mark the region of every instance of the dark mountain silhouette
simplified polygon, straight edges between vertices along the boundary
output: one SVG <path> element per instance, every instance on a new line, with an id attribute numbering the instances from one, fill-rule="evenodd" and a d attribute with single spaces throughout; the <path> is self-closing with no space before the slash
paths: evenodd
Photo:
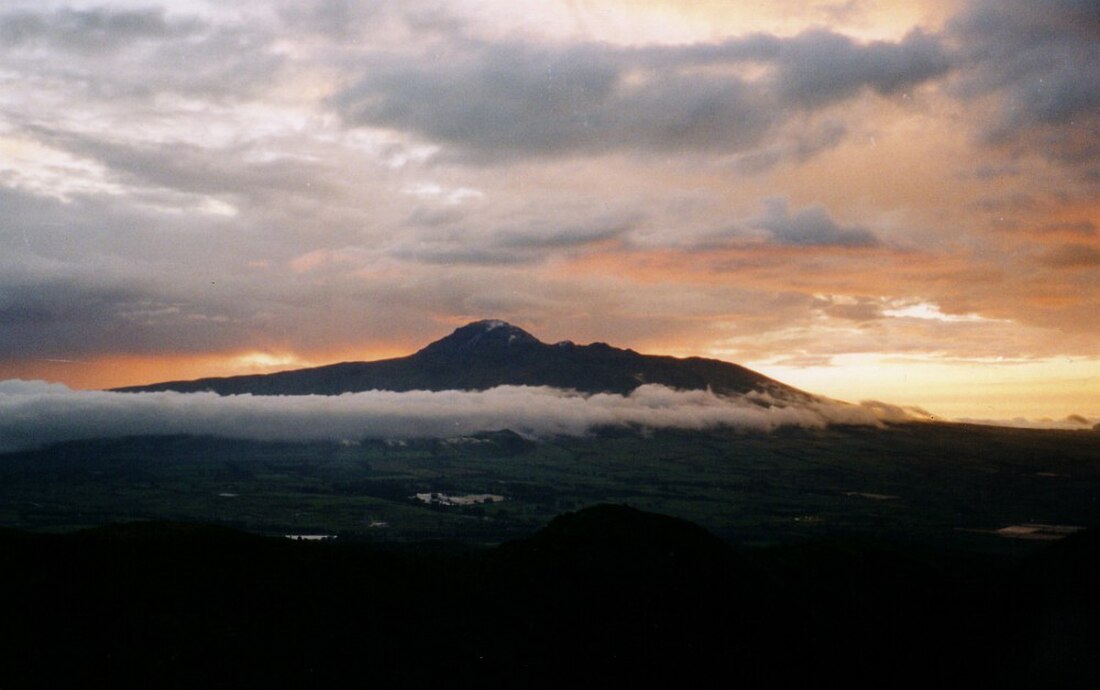
<path id="1" fill-rule="evenodd" d="M 776 548 L 733 547 L 686 521 L 605 504 L 561 516 L 528 538 L 492 549 L 455 550 L 440 544 L 305 543 L 246 534 L 220 527 L 166 523 L 115 525 L 67 535 L 23 533 L 0 528 L 0 597 L 8 636 L 0 649 L 0 673 L 5 687 L 222 688 L 333 687 L 367 684 L 390 688 L 460 687 L 615 688 L 652 684 L 702 686 L 723 678 L 741 687 L 807 687 L 825 678 L 842 678 L 846 688 L 927 687 L 948 678 L 961 687 L 1097 688 L 1098 602 L 1094 586 L 1100 541 L 1089 531 L 1021 560 L 866 542 L 815 542 Z"/>
<path id="2" fill-rule="evenodd" d="M 809 395 L 739 365 L 711 359 L 646 355 L 600 343 L 579 346 L 569 341 L 545 344 L 524 330 L 499 320 L 482 320 L 468 325 L 406 357 L 370 362 L 350 362 L 264 375 L 251 375 L 168 382 L 115 389 L 124 392 L 175 391 L 184 392 L 212 391 L 224 395 L 240 394 L 273 395 L 337 394 L 373 390 L 405 391 L 416 390 L 485 390 L 502 385 L 550 386 L 590 393 L 604 392 L 626 394 L 647 382 L 684 390 L 710 390 L 731 396 L 757 390 L 782 399 L 811 399 Z"/>

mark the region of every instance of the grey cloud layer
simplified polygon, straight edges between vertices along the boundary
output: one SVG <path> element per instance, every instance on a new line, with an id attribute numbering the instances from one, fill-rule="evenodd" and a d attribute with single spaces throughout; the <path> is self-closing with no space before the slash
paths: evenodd
<path id="1" fill-rule="evenodd" d="M 151 9 L 113 11 L 103 8 L 79 10 L 63 8 L 52 12 L 15 11 L 0 17 L 0 43 L 10 48 L 33 48 L 47 46 L 52 49 L 80 53 L 96 53 L 114 51 L 135 41 L 174 38 L 195 34 L 204 27 L 195 19 L 168 19 L 162 9 Z"/>
<path id="2" fill-rule="evenodd" d="M 822 205 L 815 204 L 792 211 L 787 197 L 771 197 L 763 199 L 763 212 L 740 220 L 729 222 L 722 228 L 705 227 L 694 231 L 682 230 L 675 246 L 696 251 L 752 245 L 764 240 L 773 245 L 812 247 L 877 247 L 883 244 L 872 231 L 859 226 L 844 225 L 834 219 Z"/>
<path id="3" fill-rule="evenodd" d="M 284 60 L 270 49 L 273 36 L 258 26 L 219 25 L 190 16 L 169 15 L 162 9 L 125 10 L 107 7 L 91 9 L 18 10 L 0 14 L 0 61 L 22 73 L 33 75 L 40 88 L 68 88 L 70 98 L 79 94 L 90 105 L 120 99 L 143 102 L 166 94 L 231 99 L 261 92 L 268 87 Z"/>
<path id="4" fill-rule="evenodd" d="M 765 214 L 751 222 L 752 225 L 769 231 L 776 243 L 807 246 L 873 246 L 879 243 L 874 235 L 865 229 L 857 227 L 843 227 L 831 218 L 823 207 L 815 205 L 798 211 L 792 215 L 789 210 L 786 199 L 772 198 L 765 201 L 766 210 Z"/>
<path id="5" fill-rule="evenodd" d="M 678 48 L 627 49 L 595 44 L 545 48 L 521 44 L 471 44 L 454 55 L 432 60 L 405 56 L 371 62 L 359 83 L 332 99 L 350 124 L 400 128 L 472 151 L 499 155 L 589 153 L 619 149 L 662 151 L 740 151 L 757 145 L 786 118 L 849 98 L 866 87 L 885 95 L 913 87 L 947 71 L 950 63 L 936 38 L 915 31 L 897 43 L 858 44 L 847 37 L 825 31 L 813 31 L 788 39 L 756 35 L 715 45 Z M 766 66 L 767 75 L 753 81 L 741 76 L 740 68 L 755 64 Z"/>
<path id="6" fill-rule="evenodd" d="M 0 452 L 29 448 L 57 441 L 142 434 L 200 434 L 264 440 L 357 440 L 363 438 L 449 438 L 487 430 L 511 429 L 526 436 L 583 435 L 600 426 L 701 429 L 724 426 L 765 432 L 782 426 L 821 428 L 831 424 L 879 425 L 883 419 L 899 421 L 911 418 L 904 409 L 878 404 L 855 406 L 826 402 L 768 408 L 757 403 L 764 400 L 723 398 L 704 391 L 682 392 L 654 385 L 643 386 L 627 397 L 611 394 L 582 395 L 556 389 L 506 386 L 483 392 L 373 392 L 328 396 L 259 397 L 206 394 L 78 392 L 56 384 L 13 380 L 0 382 Z"/>
<path id="7" fill-rule="evenodd" d="M 778 157 L 801 160 L 840 142 L 847 128 L 835 121 L 812 140 L 781 131 L 782 125 L 869 91 L 885 95 L 901 93 L 931 82 L 951 83 L 951 92 L 966 102 L 980 97 L 994 100 L 996 115 L 983 131 L 986 142 L 1046 155 L 1065 163 L 1095 165 L 1100 156 L 1100 81 L 1089 77 L 1100 72 L 1100 20 L 1092 0 L 1058 0 L 1038 4 L 1027 0 L 974 0 L 938 35 L 915 30 L 899 40 L 862 43 L 826 30 L 811 30 L 796 36 L 750 35 L 715 43 L 670 47 L 623 48 L 602 44 L 535 45 L 479 42 L 458 34 L 448 35 L 427 54 L 408 53 L 368 57 L 360 80 L 331 99 L 348 124 L 394 128 L 454 147 L 475 159 L 620 151 L 663 152 L 739 152 L 747 155 L 738 166 L 746 173 L 769 168 Z"/>
<path id="8" fill-rule="evenodd" d="M 1042 153 L 1064 162 L 1088 164 L 1100 178 L 1100 86 L 1100 4 L 1090 0 L 1054 0 L 1039 3 L 1026 0 L 978 0 L 969 11 L 955 21 L 952 30 L 960 60 L 969 67 L 961 76 L 958 92 L 965 99 L 988 96 L 997 100 L 997 116 L 984 132 L 992 143 Z"/>

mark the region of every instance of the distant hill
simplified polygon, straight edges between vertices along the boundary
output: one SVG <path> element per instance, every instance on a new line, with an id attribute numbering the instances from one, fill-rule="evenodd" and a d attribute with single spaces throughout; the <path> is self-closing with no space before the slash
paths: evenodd
<path id="1" fill-rule="evenodd" d="M 484 320 L 465 325 L 444 338 L 430 344 L 410 356 L 371 362 L 349 362 L 264 375 L 251 375 L 168 382 L 114 389 L 123 392 L 177 391 L 182 392 L 212 391 L 224 395 L 244 394 L 263 395 L 331 395 L 372 390 L 404 391 L 485 390 L 502 385 L 548 386 L 590 393 L 603 392 L 625 394 L 648 382 L 683 390 L 710 390 L 731 396 L 760 390 L 780 399 L 810 400 L 812 396 L 739 365 L 712 359 L 646 355 L 600 343 L 580 345 L 567 341 L 547 345 L 520 328 L 499 320 Z"/>

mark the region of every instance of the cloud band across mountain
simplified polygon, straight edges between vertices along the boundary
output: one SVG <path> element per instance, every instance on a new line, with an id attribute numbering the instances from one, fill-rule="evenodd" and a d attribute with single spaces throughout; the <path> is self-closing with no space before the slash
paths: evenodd
<path id="1" fill-rule="evenodd" d="M 0 381 L 0 451 L 28 449 L 59 441 L 150 434 L 194 434 L 277 441 L 352 440 L 367 438 L 450 438 L 482 431 L 509 429 L 530 437 L 581 436 L 601 427 L 632 427 L 698 429 L 729 427 L 750 431 L 770 431 L 780 427 L 822 428 L 832 424 L 879 425 L 883 422 L 912 419 L 904 409 L 876 404 L 850 405 L 825 400 L 773 406 L 765 395 L 726 397 L 707 391 L 679 391 L 656 385 L 643 385 L 628 396 L 604 393 L 588 395 L 546 387 L 503 386 L 485 391 L 400 392 L 374 391 L 333 396 L 222 396 L 212 393 L 122 393 L 99 391 L 74 391 L 62 385 L 33 381 Z"/>

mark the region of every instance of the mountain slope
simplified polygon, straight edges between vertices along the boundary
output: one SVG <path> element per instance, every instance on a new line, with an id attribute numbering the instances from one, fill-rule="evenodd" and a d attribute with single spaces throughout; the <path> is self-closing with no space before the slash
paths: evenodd
<path id="1" fill-rule="evenodd" d="M 811 396 L 743 367 L 713 359 L 645 355 L 603 344 L 577 345 L 568 341 L 547 345 L 522 329 L 501 321 L 487 320 L 469 324 L 409 356 L 371 362 L 350 362 L 277 373 L 167 382 L 115 389 L 124 392 L 178 391 L 183 392 L 211 391 L 224 395 L 243 394 L 266 395 L 330 395 L 371 390 L 407 391 L 412 390 L 485 390 L 502 385 L 550 386 L 590 393 L 604 392 L 626 394 L 647 382 L 685 390 L 711 390 L 723 394 L 742 394 L 757 390 L 783 399 L 807 399 Z"/>

